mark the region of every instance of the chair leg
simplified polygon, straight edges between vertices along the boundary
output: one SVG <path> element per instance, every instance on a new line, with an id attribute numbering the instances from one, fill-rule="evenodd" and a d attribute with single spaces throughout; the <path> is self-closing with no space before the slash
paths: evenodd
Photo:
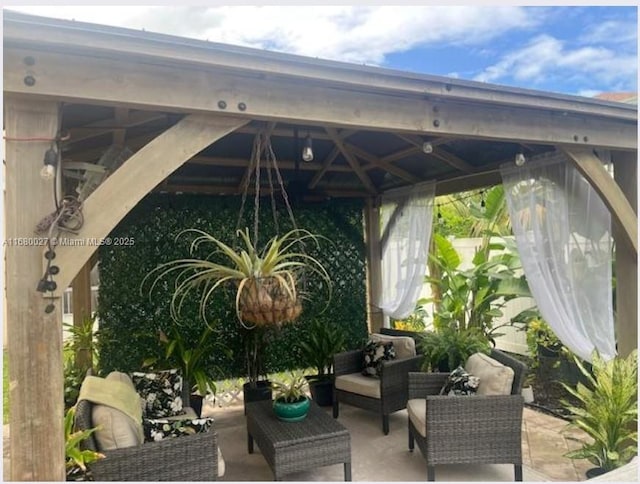
<path id="1" fill-rule="evenodd" d="M 339 402 L 337 396 L 336 397 L 335 392 L 334 390 L 333 405 L 333 418 L 336 419 L 339 417 Z"/>
<path id="2" fill-rule="evenodd" d="M 388 435 L 389 431 L 389 415 L 384 415 L 383 413 L 382 417 L 382 421 L 383 433 L 386 435 Z"/>
<path id="3" fill-rule="evenodd" d="M 413 451 L 415 447 L 415 443 L 413 435 L 411 429 L 411 424 L 409 420 L 408 427 L 408 447 L 410 452 L 414 452 Z"/>
<path id="4" fill-rule="evenodd" d="M 431 465 L 427 465 L 427 481 L 435 481 L 435 467 Z"/>
<path id="5" fill-rule="evenodd" d="M 522 466 L 520 465 L 515 465 L 514 468 L 515 479 L 513 479 L 517 482 L 522 482 L 523 480 L 523 475 Z"/>

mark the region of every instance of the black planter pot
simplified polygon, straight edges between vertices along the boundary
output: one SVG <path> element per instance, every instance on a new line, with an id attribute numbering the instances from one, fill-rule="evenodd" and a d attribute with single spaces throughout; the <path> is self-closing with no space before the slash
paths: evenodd
<path id="1" fill-rule="evenodd" d="M 272 394 L 271 383 L 267 380 L 262 380 L 257 382 L 253 388 L 249 382 L 248 382 L 243 385 L 243 394 L 245 406 L 245 415 L 246 413 L 246 403 L 251 402 L 266 400 L 272 400 Z"/>
<path id="2" fill-rule="evenodd" d="M 319 406 L 331 406 L 333 403 L 333 383 L 331 379 L 315 379 L 312 377 L 308 378 L 311 395 L 315 403 Z"/>
<path id="3" fill-rule="evenodd" d="M 195 412 L 198 417 L 201 417 L 202 408 L 203 404 L 203 400 L 204 400 L 202 396 L 197 394 L 191 394 L 190 397 L 190 406 Z"/>
<path id="4" fill-rule="evenodd" d="M 598 476 L 606 473 L 606 470 L 601 467 L 595 467 L 587 470 L 585 474 L 586 474 L 587 479 L 591 479 Z"/>

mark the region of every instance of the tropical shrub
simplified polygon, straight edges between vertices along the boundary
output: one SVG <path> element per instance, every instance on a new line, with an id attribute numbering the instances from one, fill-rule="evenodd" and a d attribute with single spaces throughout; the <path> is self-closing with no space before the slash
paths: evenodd
<path id="1" fill-rule="evenodd" d="M 637 455 L 638 379 L 637 366 L 637 349 L 625 358 L 616 357 L 609 361 L 605 361 L 595 352 L 592 363 L 592 372 L 588 371 L 579 359 L 575 358 L 575 362 L 587 380 L 587 384 L 578 383 L 575 388 L 563 383 L 564 387 L 579 403 L 573 404 L 563 400 L 563 404 L 571 413 L 571 425 L 582 430 L 593 439 L 593 442 L 583 444 L 582 448 L 565 454 L 571 459 L 585 459 L 608 472 L 629 462 L 633 456 Z"/>
<path id="2" fill-rule="evenodd" d="M 458 329 L 449 325 L 435 332 L 426 332 L 418 343 L 424 358 L 422 366 L 422 371 L 452 371 L 460 365 L 464 365 L 469 356 L 477 352 L 490 354 L 490 345 L 487 336 L 476 328 Z"/>

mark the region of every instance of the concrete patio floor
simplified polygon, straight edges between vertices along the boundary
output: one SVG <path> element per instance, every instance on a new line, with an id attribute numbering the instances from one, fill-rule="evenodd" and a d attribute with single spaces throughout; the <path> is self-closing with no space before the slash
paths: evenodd
<path id="1" fill-rule="evenodd" d="M 353 481 L 426 481 L 426 471 L 425 462 L 418 449 L 411 454 L 407 448 L 407 411 L 397 412 L 390 417 L 390 433 L 385 437 L 381 430 L 380 420 L 375 414 L 347 405 L 342 405 L 339 420 L 351 433 Z M 593 466 L 587 462 L 570 460 L 562 456 L 569 450 L 579 446 L 580 432 L 566 429 L 566 421 L 526 408 L 524 412 L 523 433 L 523 468 L 524 480 L 528 482 L 554 481 L 569 482 L 585 480 L 585 470 Z M 258 449 L 251 456 L 247 452 L 246 427 L 242 403 L 224 407 L 217 407 L 206 404 L 203 415 L 213 416 L 216 420 L 215 426 L 219 436 L 219 444 L 226 462 L 226 472 L 223 481 L 273 481 L 273 474 Z M 449 465 L 436 467 L 436 481 L 497 481 L 508 482 L 513 481 L 513 465 Z M 343 481 L 343 465 L 335 465 L 284 476 L 286 481 Z M 9 426 L 5 424 L 3 435 L 3 471 L 4 481 L 9 481 Z"/>
<path id="2" fill-rule="evenodd" d="M 347 405 L 342 405 L 339 420 L 351 433 L 352 463 L 353 481 L 426 481 L 426 464 L 418 449 L 411 454 L 407 447 L 407 411 L 397 412 L 390 417 L 390 434 L 383 436 L 380 420 L 375 414 Z M 585 470 L 593 466 L 585 461 L 574 461 L 562 456 L 569 450 L 579 446 L 580 433 L 573 430 L 566 431 L 566 421 L 527 408 L 524 413 L 523 434 L 524 480 L 528 482 L 553 481 L 569 482 L 585 480 Z M 249 455 L 247 448 L 245 419 L 242 404 L 228 407 L 206 407 L 204 413 L 215 417 L 220 446 L 226 462 L 226 472 L 223 481 L 273 481 L 273 474 L 259 451 Z M 436 467 L 436 481 L 514 481 L 513 465 L 448 465 Z M 283 478 L 290 481 L 343 481 L 343 465 L 334 465 L 292 474 Z"/>

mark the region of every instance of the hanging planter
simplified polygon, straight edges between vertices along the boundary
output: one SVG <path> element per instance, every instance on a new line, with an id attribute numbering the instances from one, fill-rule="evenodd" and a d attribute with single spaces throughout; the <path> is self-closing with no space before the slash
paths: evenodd
<path id="1" fill-rule="evenodd" d="M 194 233 L 198 235 L 191 244 L 191 253 L 196 252 L 202 244 L 214 245 L 214 251 L 205 259 L 181 259 L 162 264 L 145 277 L 145 281 L 152 276 L 151 292 L 159 281 L 171 274 L 177 274 L 174 291 L 171 302 L 171 315 L 177 320 L 184 298 L 193 290 L 201 290 L 200 309 L 201 316 L 206 320 L 206 306 L 212 294 L 227 283 L 236 283 L 236 314 L 241 323 L 248 327 L 259 325 L 277 325 L 294 320 L 301 314 L 303 294 L 295 286 L 302 275 L 309 272 L 318 274 L 330 289 L 330 278 L 321 263 L 309 255 L 293 248 L 308 241 L 318 244 L 319 237 L 303 229 L 294 229 L 281 236 L 273 236 L 262 251 L 258 251 L 250 240 L 247 229 L 237 232 L 244 243 L 243 249 L 236 250 L 202 230 L 190 229 L 178 235 Z"/>
<path id="2" fill-rule="evenodd" d="M 191 229 L 181 232 L 178 237 L 187 234 L 196 234 L 190 246 L 191 255 L 197 253 L 202 246 L 211 245 L 213 249 L 206 258 L 181 259 L 162 264 L 146 276 L 144 282 L 153 277 L 150 293 L 159 281 L 169 275 L 177 275 L 171 303 L 171 315 L 176 321 L 186 296 L 193 290 L 201 291 L 200 314 L 206 322 L 206 306 L 212 294 L 220 288 L 236 285 L 235 309 L 238 319 L 247 328 L 265 325 L 277 325 L 294 320 L 301 314 L 304 291 L 299 290 L 298 285 L 309 273 L 315 273 L 323 279 L 330 294 L 330 277 L 320 262 L 305 252 L 305 244 L 314 244 L 318 247 L 320 237 L 296 226 L 269 138 L 259 133 L 255 139 L 250 167 L 255 181 L 255 194 L 253 240 L 249 234 L 249 229 L 237 230 L 239 243 L 228 245 L 210 234 L 197 229 Z M 271 171 L 275 172 L 294 229 L 282 235 L 276 235 L 267 242 L 261 251 L 256 247 L 259 235 L 260 164 L 263 153 L 267 164 L 268 181 L 272 182 Z M 242 215 L 251 176 L 246 177 L 238 223 Z M 275 213 L 275 201 L 272 197 L 275 224 L 278 231 Z M 275 191 L 270 185 L 271 197 Z"/>

